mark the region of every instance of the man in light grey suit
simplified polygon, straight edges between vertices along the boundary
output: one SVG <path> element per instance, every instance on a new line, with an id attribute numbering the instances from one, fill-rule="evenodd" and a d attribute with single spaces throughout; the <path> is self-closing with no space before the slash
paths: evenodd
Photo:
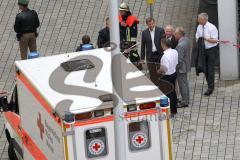
<path id="1" fill-rule="evenodd" d="M 180 92 L 182 99 L 180 103 L 180 106 L 177 107 L 181 108 L 184 107 L 188 107 L 189 101 L 189 85 L 187 77 L 187 75 L 191 68 L 190 65 L 190 44 L 189 40 L 185 35 L 184 29 L 181 27 L 177 27 L 174 34 L 175 38 L 178 42 L 176 49 L 178 52 L 178 58 L 179 60 L 177 68 L 177 80 L 179 87 Z"/>
<path id="2" fill-rule="evenodd" d="M 152 17 L 146 19 L 146 23 L 148 27 L 147 29 L 142 32 L 141 51 L 141 62 L 143 63 L 145 59 L 145 55 L 146 57 L 147 65 L 149 70 L 150 76 L 151 81 L 156 85 L 159 86 L 157 69 L 159 69 L 160 65 L 159 66 L 160 60 L 163 54 L 163 50 L 161 46 L 161 40 L 164 36 L 164 29 L 161 28 L 156 26 L 155 21 Z"/>

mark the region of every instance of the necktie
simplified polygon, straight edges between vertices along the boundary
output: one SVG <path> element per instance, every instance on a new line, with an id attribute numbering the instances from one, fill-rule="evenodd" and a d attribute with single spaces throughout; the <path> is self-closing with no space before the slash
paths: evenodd
<path id="1" fill-rule="evenodd" d="M 203 24 L 202 29 L 202 36 L 204 39 L 204 32 L 205 34 L 204 29 L 205 29 Z"/>

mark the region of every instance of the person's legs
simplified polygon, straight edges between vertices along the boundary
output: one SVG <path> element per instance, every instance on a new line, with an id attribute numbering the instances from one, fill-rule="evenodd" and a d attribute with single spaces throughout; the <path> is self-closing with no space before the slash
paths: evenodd
<path id="1" fill-rule="evenodd" d="M 170 100 L 170 109 L 172 114 L 176 114 L 177 112 L 177 97 L 175 89 L 176 75 L 177 74 L 174 74 L 170 75 L 166 75 L 161 78 L 164 80 L 170 82 L 173 86 L 173 90 L 169 93 L 166 95 Z"/>
<path id="2" fill-rule="evenodd" d="M 177 102 L 180 103 L 181 101 L 181 97 L 180 99 L 181 95 L 178 81 L 176 81 L 175 85 L 175 89 L 177 97 Z"/>
<path id="3" fill-rule="evenodd" d="M 23 34 L 19 42 L 20 51 L 21 57 L 22 60 L 27 59 L 28 48 L 29 38 L 27 34 Z"/>
<path id="4" fill-rule="evenodd" d="M 209 60 L 208 56 L 208 52 L 206 51 L 205 50 L 206 55 L 205 53 L 205 74 L 204 72 L 207 83 L 208 85 L 209 79 L 208 66 L 208 58 Z"/>
<path id="5" fill-rule="evenodd" d="M 208 54 L 208 58 L 207 62 L 208 66 L 207 71 L 208 69 L 208 89 L 209 91 L 213 91 L 214 89 L 215 73 L 215 63 L 216 55 L 215 57 L 216 53 L 216 47 L 206 53 Z"/>
<path id="6" fill-rule="evenodd" d="M 174 87 L 174 88 L 170 94 L 172 94 L 170 96 L 172 101 L 172 105 L 171 106 L 172 110 L 171 110 L 173 114 L 176 114 L 177 112 L 177 97 L 175 89 L 175 85 L 177 76 L 176 73 L 172 75 L 171 76 L 171 82 Z"/>
<path id="7" fill-rule="evenodd" d="M 29 45 L 28 43 L 29 47 L 30 52 L 37 51 L 37 49 L 36 38 L 35 33 L 30 33 L 29 36 Z"/>
<path id="8" fill-rule="evenodd" d="M 148 69 L 149 73 L 150 79 L 157 87 L 159 84 L 159 73 L 158 75 L 157 71 L 159 68 L 159 61 L 158 63 L 156 59 L 153 59 L 149 62 L 147 62 Z"/>
<path id="9" fill-rule="evenodd" d="M 157 65 L 153 62 L 148 62 L 147 64 L 149 72 L 150 79 L 157 87 L 158 85 L 158 81 L 160 80 L 158 80 Z"/>
<path id="10" fill-rule="evenodd" d="M 208 50 L 206 50 L 206 58 L 205 65 L 206 63 L 205 74 L 206 78 L 208 87 L 207 91 L 203 94 L 207 96 L 211 95 L 214 89 L 215 72 L 215 57 L 216 59 L 215 55 L 217 50 L 217 47 L 213 47 L 215 48 L 212 48 Z"/>
<path id="11" fill-rule="evenodd" d="M 189 86 L 187 77 L 187 73 L 178 73 L 177 76 L 177 80 L 179 85 L 179 89 L 181 94 L 182 99 L 181 101 L 181 105 L 184 106 L 189 104 Z"/>
<path id="12" fill-rule="evenodd" d="M 171 93 L 167 95 L 169 97 L 170 101 L 170 109 L 172 114 L 176 114 L 177 112 L 177 98 L 175 88 Z"/>

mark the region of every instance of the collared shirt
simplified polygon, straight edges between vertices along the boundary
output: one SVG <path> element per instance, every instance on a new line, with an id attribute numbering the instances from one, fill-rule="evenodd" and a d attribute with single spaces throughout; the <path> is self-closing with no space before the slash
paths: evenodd
<path id="1" fill-rule="evenodd" d="M 170 49 L 165 50 L 163 55 L 161 59 L 161 66 L 165 68 L 166 70 L 165 75 L 171 75 L 176 72 L 176 67 L 178 63 L 178 52 L 174 49 L 168 48 Z"/>
<path id="2" fill-rule="evenodd" d="M 208 22 L 203 26 L 204 25 L 198 25 L 196 35 L 196 39 L 201 38 L 199 37 L 210 38 L 217 40 L 218 40 L 218 31 L 217 29 L 212 23 Z M 217 46 L 218 43 L 211 43 L 205 40 L 205 48 L 207 49 Z"/>
<path id="3" fill-rule="evenodd" d="M 172 40 L 172 36 L 168 37 L 166 36 L 167 39 Z"/>
<path id="4" fill-rule="evenodd" d="M 156 52 L 157 51 L 156 46 L 154 41 L 155 35 L 155 26 L 151 32 L 150 28 L 149 31 L 151 36 L 152 44 L 152 52 Z"/>

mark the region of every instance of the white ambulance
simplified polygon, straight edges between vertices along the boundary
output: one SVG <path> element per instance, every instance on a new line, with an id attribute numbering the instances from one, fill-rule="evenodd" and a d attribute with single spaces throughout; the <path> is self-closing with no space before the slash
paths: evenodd
<path id="1" fill-rule="evenodd" d="M 9 143 L 9 147 L 8 151 L 10 160 L 22 159 L 27 160 L 35 159 L 38 160 L 86 160 L 90 159 L 105 160 L 114 160 L 115 158 L 114 126 L 113 105 L 113 85 L 111 75 L 111 53 L 103 49 L 96 49 L 87 51 L 51 56 L 28 60 L 15 61 L 16 69 L 17 85 L 12 95 L 10 103 L 4 107 L 5 127 L 6 136 Z M 152 120 L 153 116 L 158 119 L 161 91 L 149 81 L 147 77 L 126 59 L 126 64 L 122 66 L 123 94 L 124 107 L 125 112 L 122 118 L 125 122 L 126 127 L 127 160 L 145 160 L 149 158 L 154 159 L 166 159 L 161 153 L 166 150 L 161 145 L 163 137 L 171 146 L 171 137 L 164 137 L 161 133 L 161 128 L 159 120 Z M 166 155 L 167 159 L 172 159 L 172 149 L 168 146 Z M 169 133 L 171 128 L 167 122 Z"/>

